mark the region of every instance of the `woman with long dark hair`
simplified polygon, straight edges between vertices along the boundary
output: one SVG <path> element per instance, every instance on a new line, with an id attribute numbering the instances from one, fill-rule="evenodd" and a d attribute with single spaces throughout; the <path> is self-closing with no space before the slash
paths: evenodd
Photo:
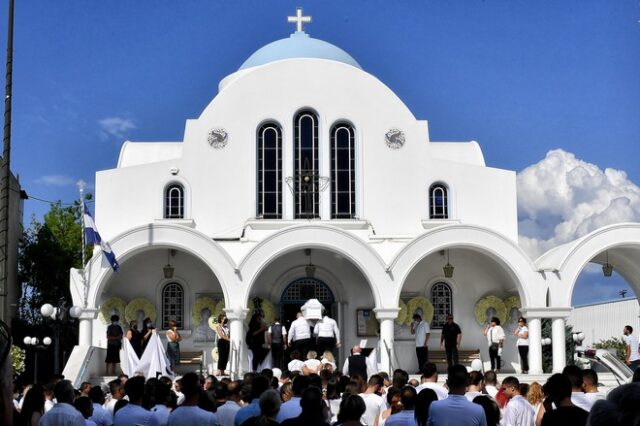
<path id="1" fill-rule="evenodd" d="M 44 394 L 44 387 L 40 384 L 34 384 L 27 392 L 24 398 L 22 409 L 17 419 L 16 425 L 21 426 L 37 426 L 44 412 L 45 397 Z"/>
<path id="2" fill-rule="evenodd" d="M 217 338 L 218 358 L 216 375 L 220 376 L 224 375 L 228 361 L 230 349 L 230 338 L 228 320 L 225 313 L 221 313 L 218 318 L 216 329 Z"/>
<path id="3" fill-rule="evenodd" d="M 257 371 L 258 367 L 264 360 L 269 350 L 265 346 L 265 333 L 268 328 L 263 318 L 262 312 L 258 310 L 253 315 L 249 323 L 247 335 L 247 344 L 252 353 L 252 371 Z"/>
<path id="4" fill-rule="evenodd" d="M 416 402 L 414 410 L 416 422 L 418 426 L 426 426 L 427 424 L 429 410 L 431 403 L 438 400 L 438 396 L 433 389 L 425 388 L 418 393 L 416 397 Z"/>

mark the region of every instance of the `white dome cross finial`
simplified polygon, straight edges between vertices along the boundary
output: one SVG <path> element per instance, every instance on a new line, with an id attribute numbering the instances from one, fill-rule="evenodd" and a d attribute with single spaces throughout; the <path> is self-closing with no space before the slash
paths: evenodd
<path id="1" fill-rule="evenodd" d="M 290 23 L 296 23 L 296 32 L 302 32 L 303 30 L 303 23 L 309 23 L 313 22 L 311 16 L 305 16 L 301 15 L 303 14 L 302 8 L 298 7 L 296 10 L 296 16 L 288 16 L 287 18 L 287 22 Z"/>

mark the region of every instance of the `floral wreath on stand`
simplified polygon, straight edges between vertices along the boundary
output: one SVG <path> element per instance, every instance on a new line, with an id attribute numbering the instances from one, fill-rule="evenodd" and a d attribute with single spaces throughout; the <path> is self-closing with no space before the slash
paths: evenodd
<path id="1" fill-rule="evenodd" d="M 506 318 L 505 323 L 507 323 L 511 322 L 511 313 L 513 309 L 517 309 L 518 313 L 518 317 L 520 316 L 520 312 L 521 304 L 520 298 L 517 296 L 512 296 L 507 298 L 503 300 L 506 310 Z"/>
<path id="2" fill-rule="evenodd" d="M 111 323 L 110 318 L 114 309 L 118 311 L 122 317 L 125 313 L 125 307 L 127 303 L 122 298 L 112 297 L 103 302 L 100 307 L 100 311 L 98 315 L 99 320 L 104 324 L 107 325 Z"/>
<path id="3" fill-rule="evenodd" d="M 142 311 L 144 317 L 149 317 L 154 324 L 156 320 L 156 311 L 155 307 L 151 302 L 144 298 L 136 298 L 131 301 L 126 305 L 125 312 L 125 319 L 129 322 L 137 320 L 137 312 Z"/>
<path id="4" fill-rule="evenodd" d="M 256 296 L 252 300 L 253 309 L 252 310 L 252 314 L 247 316 L 245 319 L 245 325 L 249 326 L 248 325 L 253 315 L 258 312 L 262 314 L 264 321 L 268 324 L 272 324 L 275 318 L 275 306 L 269 301 Z"/>
<path id="5" fill-rule="evenodd" d="M 503 301 L 499 298 L 493 295 L 489 295 L 479 300 L 478 301 L 475 306 L 475 318 L 479 325 L 485 325 L 488 319 L 487 315 L 488 309 L 493 309 L 497 312 L 495 316 L 499 318 L 501 322 L 505 322 L 508 311 Z"/>
<path id="6" fill-rule="evenodd" d="M 434 313 L 434 308 L 430 301 L 424 297 L 418 296 L 409 300 L 407 304 L 407 317 L 405 321 L 406 325 L 410 325 L 413 320 L 413 315 L 419 310 L 423 311 L 422 318 L 425 322 L 431 323 Z"/>
<path id="7" fill-rule="evenodd" d="M 210 328 L 214 330 L 215 330 L 218 324 L 217 320 L 219 315 L 224 312 L 225 304 L 224 300 L 220 300 L 222 301 L 217 302 L 210 318 L 209 319 L 208 323 Z"/>
<path id="8" fill-rule="evenodd" d="M 211 312 L 210 319 L 214 317 L 214 313 L 216 309 L 217 302 L 213 299 L 209 297 L 204 296 L 202 297 L 198 297 L 195 301 L 192 308 L 191 316 L 193 323 L 193 325 L 197 327 L 200 323 L 202 319 L 202 310 L 207 309 Z"/>
<path id="9" fill-rule="evenodd" d="M 400 300 L 399 306 L 400 308 L 397 318 L 395 320 L 396 324 L 401 325 L 405 323 L 408 313 L 408 309 L 406 304 L 401 298 Z"/>

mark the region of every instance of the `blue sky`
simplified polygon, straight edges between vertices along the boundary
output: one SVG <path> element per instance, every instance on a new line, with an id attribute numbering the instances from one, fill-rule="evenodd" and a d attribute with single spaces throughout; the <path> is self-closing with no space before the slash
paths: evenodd
<path id="1" fill-rule="evenodd" d="M 489 166 L 529 172 L 530 177 L 586 168 L 592 177 L 610 176 L 605 168 L 626 173 L 626 178 L 614 180 L 606 188 L 625 187 L 634 195 L 640 178 L 640 5 L 634 0 L 499 1 L 495 0 L 363 1 L 246 1 L 194 0 L 179 2 L 166 0 L 80 1 L 19 0 L 16 9 L 15 31 L 12 168 L 31 197 L 68 201 L 77 197 L 76 181 L 82 179 L 93 184 L 95 171 L 115 167 L 123 140 L 181 141 L 185 119 L 197 117 L 216 93 L 219 80 L 236 70 L 251 53 L 271 41 L 289 36 L 294 27 L 285 20 L 300 5 L 314 20 L 306 29 L 309 34 L 345 49 L 369 72 L 378 77 L 400 96 L 419 119 L 428 119 L 432 141 L 478 140 Z M 572 216 L 573 198 L 551 206 L 527 196 L 533 191 L 523 191 L 520 232 L 536 247 L 562 242 L 573 235 L 559 235 L 555 227 L 560 223 L 581 224 L 586 218 Z M 585 272 L 578 286 L 593 286 L 604 292 L 586 292 L 604 298 L 614 297 L 626 284 L 619 278 L 601 284 L 590 280 Z M 47 211 L 49 205 L 31 199 L 25 203 L 25 223 Z M 6 1 L 0 9 L 0 46 L 6 46 Z M 640 209 L 636 199 L 623 219 L 640 220 Z M 545 183 L 522 175 L 522 187 L 535 188 Z M 593 198 L 593 206 L 612 201 Z"/>

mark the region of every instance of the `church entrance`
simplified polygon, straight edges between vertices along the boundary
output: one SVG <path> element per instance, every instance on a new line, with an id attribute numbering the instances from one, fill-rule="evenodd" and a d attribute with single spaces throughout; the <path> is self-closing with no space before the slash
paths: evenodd
<path id="1" fill-rule="evenodd" d="M 333 311 L 335 299 L 333 294 L 329 287 L 322 281 L 313 277 L 306 277 L 297 279 L 290 283 L 285 289 L 282 294 L 280 302 L 280 311 L 281 321 L 289 331 L 291 322 L 296 319 L 296 315 L 300 310 L 301 306 L 310 299 L 315 298 L 324 306 L 326 314 L 334 319 Z"/>

